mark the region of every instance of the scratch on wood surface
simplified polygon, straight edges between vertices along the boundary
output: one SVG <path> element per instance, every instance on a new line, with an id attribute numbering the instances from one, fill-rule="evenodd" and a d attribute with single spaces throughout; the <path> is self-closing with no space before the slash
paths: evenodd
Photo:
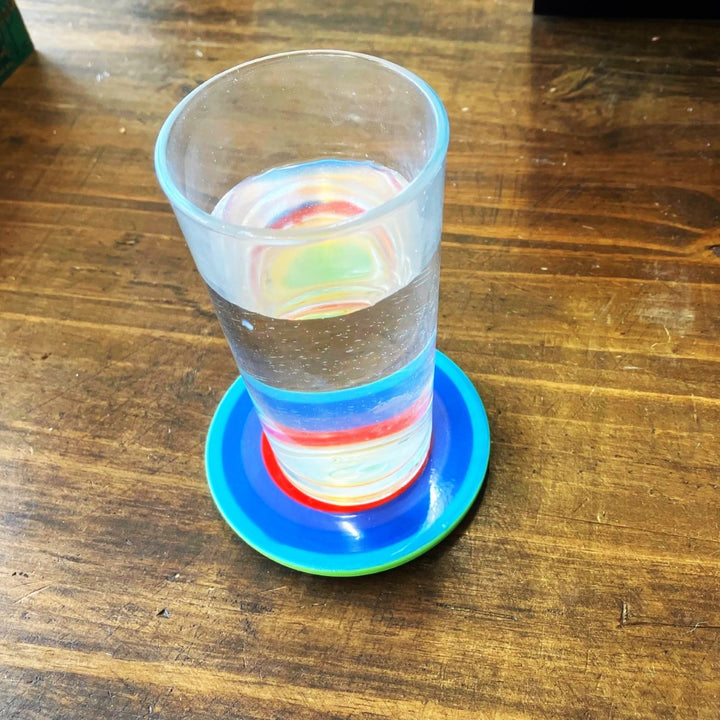
<path id="1" fill-rule="evenodd" d="M 519 619 L 517 615 L 510 613 L 491 611 L 484 611 L 466 606 L 456 604 L 447 602 L 435 602 L 436 606 L 445 609 L 463 612 L 487 619 L 493 620 L 497 619 L 502 620 L 509 620 L 517 622 Z"/>
<path id="2" fill-rule="evenodd" d="M 594 70 L 587 68 L 581 68 L 568 71 L 553 79 L 553 83 L 548 92 L 559 99 L 570 99 L 580 94 L 584 87 L 594 79 L 595 75 Z"/>
<path id="3" fill-rule="evenodd" d="M 629 605 L 624 599 L 621 603 L 621 607 L 619 623 L 618 627 L 623 627 L 627 625 L 629 616 Z"/>
<path id="4" fill-rule="evenodd" d="M 587 495 L 580 503 L 580 504 L 575 507 L 571 514 L 571 517 L 567 519 L 572 519 L 578 512 L 588 501 L 590 499 Z"/>
<path id="5" fill-rule="evenodd" d="M 17 604 L 51 587 L 50 585 L 46 585 L 37 589 L 26 594 L 14 601 L 14 604 Z"/>
<path id="6" fill-rule="evenodd" d="M 589 648 L 586 648 L 585 659 L 583 674 L 587 674 L 590 664 L 590 652 Z"/>
<path id="7" fill-rule="evenodd" d="M 649 626 L 647 627 L 684 629 L 689 633 L 693 633 L 700 629 L 711 630 L 720 630 L 720 625 L 713 625 L 704 620 L 700 620 L 693 623 L 664 621 L 655 619 L 631 619 L 630 606 L 624 599 L 621 604 L 618 628 Z"/>

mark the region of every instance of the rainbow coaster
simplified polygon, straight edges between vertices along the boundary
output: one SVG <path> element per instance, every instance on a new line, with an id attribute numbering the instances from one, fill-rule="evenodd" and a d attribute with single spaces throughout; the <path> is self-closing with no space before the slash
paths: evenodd
<path id="1" fill-rule="evenodd" d="M 262 458 L 262 433 L 260 423 L 241 378 L 235 381 L 219 404 L 209 428 L 206 446 L 206 468 L 210 490 L 219 510 L 232 529 L 249 545 L 272 560 L 300 571 L 327 576 L 356 576 L 384 571 L 414 559 L 437 544 L 452 531 L 471 507 L 483 483 L 489 458 L 490 434 L 484 406 L 472 383 L 457 365 L 438 350 L 436 357 L 433 408 L 433 446 L 425 469 L 403 493 L 378 506 L 359 511 L 329 512 L 303 504 L 284 492 L 269 475 Z"/>

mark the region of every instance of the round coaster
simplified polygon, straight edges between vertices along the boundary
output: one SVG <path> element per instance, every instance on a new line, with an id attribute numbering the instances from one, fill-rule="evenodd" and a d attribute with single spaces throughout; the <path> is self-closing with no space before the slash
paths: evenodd
<path id="1" fill-rule="evenodd" d="M 232 529 L 250 546 L 276 562 L 304 572 L 332 576 L 352 576 L 380 572 L 410 561 L 433 547 L 450 533 L 471 507 L 483 483 L 489 458 L 490 436 L 486 412 L 477 391 L 462 370 L 439 350 L 436 354 L 433 407 L 433 444 L 425 469 L 406 490 L 381 505 L 359 511 L 327 511 L 299 502 L 281 489 L 269 475 L 262 457 L 262 432 L 259 420 L 241 378 L 235 381 L 219 404 L 208 431 L 205 460 L 209 487 L 217 507 Z"/>

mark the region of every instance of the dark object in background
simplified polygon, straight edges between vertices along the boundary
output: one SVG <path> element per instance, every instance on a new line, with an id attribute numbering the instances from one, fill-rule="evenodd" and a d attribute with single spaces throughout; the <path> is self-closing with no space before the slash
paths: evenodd
<path id="1" fill-rule="evenodd" d="M 0 0 L 0 84 L 11 75 L 14 70 L 33 52 L 33 46 L 22 19 L 16 6 L 14 0 Z"/>
<path id="2" fill-rule="evenodd" d="M 676 0 L 668 3 L 661 0 L 534 0 L 533 12 L 537 15 L 556 15 L 580 17 L 636 17 L 651 18 L 704 19 L 720 18 L 720 2 L 716 0 Z"/>

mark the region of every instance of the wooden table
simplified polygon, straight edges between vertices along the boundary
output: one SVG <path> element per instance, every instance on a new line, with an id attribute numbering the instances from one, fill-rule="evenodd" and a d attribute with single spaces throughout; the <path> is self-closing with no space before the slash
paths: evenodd
<path id="1" fill-rule="evenodd" d="M 527 0 L 327 2 L 323 0 L 50 2 L 21 0 L 21 9 L 38 51 L 0 90 L 0 719 L 129 718 L 268 720 L 685 718 L 716 720 L 720 714 L 720 207 L 720 26 L 708 22 L 533 19 Z M 369 52 L 403 64 L 430 81 L 448 107 L 452 138 L 448 158 L 438 346 L 464 368 L 486 403 L 494 441 L 485 494 L 463 525 L 437 548 L 408 565 L 380 575 L 344 580 L 304 575 L 266 560 L 233 534 L 213 505 L 204 476 L 203 452 L 207 423 L 237 370 L 152 167 L 153 142 L 164 117 L 189 90 L 223 68 L 272 52 L 320 45 Z"/>

